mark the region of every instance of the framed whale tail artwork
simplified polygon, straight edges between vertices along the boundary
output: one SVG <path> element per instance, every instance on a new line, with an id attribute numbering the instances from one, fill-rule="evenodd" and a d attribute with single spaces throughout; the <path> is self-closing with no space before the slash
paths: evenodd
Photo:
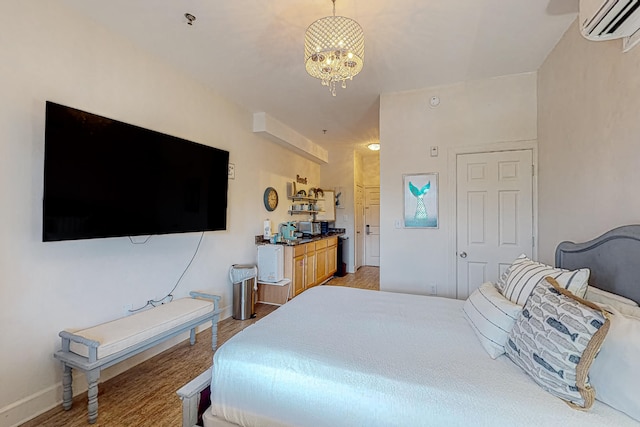
<path id="1" fill-rule="evenodd" d="M 403 189 L 404 201 L 403 220 L 405 228 L 438 228 L 438 173 L 403 174 Z"/>

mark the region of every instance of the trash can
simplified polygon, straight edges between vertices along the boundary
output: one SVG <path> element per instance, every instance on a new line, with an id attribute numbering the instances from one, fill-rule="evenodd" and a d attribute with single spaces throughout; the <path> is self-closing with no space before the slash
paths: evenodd
<path id="1" fill-rule="evenodd" d="M 336 276 L 340 277 L 344 277 L 347 273 L 346 272 L 346 264 L 344 261 L 344 248 L 345 242 L 349 237 L 340 236 L 338 239 L 337 254 L 337 267 Z"/>
<path id="2" fill-rule="evenodd" d="M 255 265 L 247 265 L 233 264 L 230 270 L 230 278 L 233 284 L 233 309 L 232 318 L 239 320 L 246 320 L 255 316 L 255 305 L 257 289 L 256 277 L 257 275 L 257 269 Z"/>

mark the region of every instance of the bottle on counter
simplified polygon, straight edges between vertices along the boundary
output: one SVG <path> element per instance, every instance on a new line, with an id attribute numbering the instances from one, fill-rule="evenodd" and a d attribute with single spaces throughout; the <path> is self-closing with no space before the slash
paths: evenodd
<path id="1" fill-rule="evenodd" d="M 272 236 L 271 231 L 271 223 L 269 219 L 266 219 L 263 224 L 263 237 L 265 240 L 269 240 L 271 237 Z"/>

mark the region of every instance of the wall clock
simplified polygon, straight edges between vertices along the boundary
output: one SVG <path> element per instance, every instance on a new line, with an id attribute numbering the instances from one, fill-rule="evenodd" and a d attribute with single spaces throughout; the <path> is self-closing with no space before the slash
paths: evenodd
<path id="1" fill-rule="evenodd" d="M 274 211 L 278 204 L 278 195 L 276 190 L 272 187 L 267 187 L 264 193 L 263 200 L 265 208 L 269 211 Z"/>

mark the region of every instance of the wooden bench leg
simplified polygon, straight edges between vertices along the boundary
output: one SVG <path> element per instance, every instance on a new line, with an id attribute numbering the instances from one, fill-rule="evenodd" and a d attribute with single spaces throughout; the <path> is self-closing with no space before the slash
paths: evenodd
<path id="1" fill-rule="evenodd" d="M 63 389 L 63 410 L 70 410 L 72 406 L 73 393 L 72 390 L 72 367 L 67 365 L 68 364 L 63 363 L 63 375 L 62 379 Z"/>
<path id="2" fill-rule="evenodd" d="M 98 415 L 98 381 L 100 374 L 100 369 L 95 369 L 90 371 L 86 372 L 86 376 L 88 384 L 88 421 L 91 425 L 96 422 Z"/>

